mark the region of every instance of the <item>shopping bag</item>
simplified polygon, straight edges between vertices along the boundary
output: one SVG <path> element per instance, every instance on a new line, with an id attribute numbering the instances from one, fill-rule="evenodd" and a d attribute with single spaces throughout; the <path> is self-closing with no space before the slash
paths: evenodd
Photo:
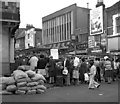
<path id="1" fill-rule="evenodd" d="M 84 75 L 85 81 L 89 81 L 89 77 L 87 73 L 84 73 Z"/>

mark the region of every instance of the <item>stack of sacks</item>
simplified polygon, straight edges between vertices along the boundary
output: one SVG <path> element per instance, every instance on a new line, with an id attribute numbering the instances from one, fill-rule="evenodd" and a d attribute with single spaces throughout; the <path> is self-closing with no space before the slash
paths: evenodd
<path id="1" fill-rule="evenodd" d="M 31 66 L 27 65 L 23 65 L 21 66 L 20 66 L 16 69 L 19 70 L 25 71 L 30 70 L 34 70 Z"/>
<path id="2" fill-rule="evenodd" d="M 34 90 L 32 91 L 36 90 L 36 93 L 41 94 L 39 93 L 44 93 L 46 89 L 45 85 L 44 87 L 44 82 L 46 79 L 42 76 L 44 75 L 39 74 L 35 74 L 35 76 L 33 77 L 31 77 L 32 82 L 31 82 L 26 85 L 31 87 L 31 90 Z M 29 92 L 28 91 L 28 93 L 29 93 Z"/>
<path id="3" fill-rule="evenodd" d="M 15 80 L 13 76 L 9 77 L 0 77 L 0 90 L 1 88 L 0 94 L 11 94 L 15 93 L 15 92 L 17 88 L 15 84 Z"/>
<path id="4" fill-rule="evenodd" d="M 0 77 L 0 88 L 2 89 L 1 94 L 37 94 L 35 93 L 39 94 L 44 93 L 46 89 L 46 86 L 45 88 L 44 83 L 46 80 L 43 75 L 39 74 L 38 74 L 32 70 L 31 71 L 30 66 L 21 66 L 17 68 L 18 69 L 13 72 L 11 77 Z"/>
<path id="5" fill-rule="evenodd" d="M 13 74 L 15 78 L 17 85 L 17 89 L 16 94 L 34 94 L 39 93 L 37 94 L 45 92 L 46 88 L 44 85 L 44 81 L 46 81 L 46 79 L 42 76 L 44 75 L 38 74 L 35 72 L 31 70 L 21 69 L 23 70 L 17 70 L 13 72 Z"/>
<path id="6" fill-rule="evenodd" d="M 27 89 L 28 89 L 26 85 L 27 83 L 30 79 L 26 73 L 21 70 L 15 70 L 13 73 L 13 75 L 15 79 L 17 87 L 17 89 L 15 93 L 18 94 L 26 94 Z"/>

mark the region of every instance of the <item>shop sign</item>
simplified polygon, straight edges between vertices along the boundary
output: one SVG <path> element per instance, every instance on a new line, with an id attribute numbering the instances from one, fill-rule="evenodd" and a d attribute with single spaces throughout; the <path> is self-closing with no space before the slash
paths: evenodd
<path id="1" fill-rule="evenodd" d="M 107 44 L 107 37 L 105 33 L 103 34 L 101 34 L 101 44 L 102 46 L 106 46 Z"/>
<path id="2" fill-rule="evenodd" d="M 88 39 L 88 48 L 94 48 L 95 46 L 95 41 L 94 36 L 89 36 Z"/>
<path id="3" fill-rule="evenodd" d="M 83 50 L 87 48 L 88 48 L 88 43 L 81 43 L 77 45 L 76 44 L 76 49 Z"/>
<path id="4" fill-rule="evenodd" d="M 93 53 L 99 53 L 103 51 L 100 49 L 94 49 L 90 51 Z"/>
<path id="5" fill-rule="evenodd" d="M 87 50 L 77 50 L 76 53 L 78 54 L 83 53 L 87 53 Z"/>

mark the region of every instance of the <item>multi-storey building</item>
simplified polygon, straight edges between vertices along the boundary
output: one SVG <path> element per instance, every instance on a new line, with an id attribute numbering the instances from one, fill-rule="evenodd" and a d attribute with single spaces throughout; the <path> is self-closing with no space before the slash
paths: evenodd
<path id="1" fill-rule="evenodd" d="M 45 47 L 56 48 L 60 50 L 63 49 L 67 49 L 67 51 L 69 47 L 72 42 L 73 39 L 75 39 L 75 43 L 79 38 L 79 42 L 86 41 L 87 41 L 88 30 L 89 24 L 88 26 L 89 20 L 89 9 L 87 8 L 78 7 L 76 4 L 72 4 L 74 5 L 71 5 L 58 11 L 51 14 L 42 18 L 42 28 L 43 26 L 42 35 L 42 45 L 47 46 Z M 78 39 L 75 38 L 78 37 Z M 74 44 L 73 47 L 74 49 Z"/>
<path id="2" fill-rule="evenodd" d="M 19 52 L 21 49 L 22 53 L 25 53 L 26 48 L 28 50 L 31 48 L 41 48 L 42 46 L 41 47 L 42 39 L 42 29 L 36 28 L 32 26 L 28 25 L 27 24 L 26 28 L 19 28 L 16 32 L 16 38 L 15 45 L 16 53 L 20 53 Z"/>
<path id="3" fill-rule="evenodd" d="M 42 29 L 36 28 L 34 27 L 29 29 L 25 28 L 19 28 L 16 32 L 16 38 L 15 47 L 16 45 L 15 49 L 18 50 L 22 50 L 27 49 L 31 47 L 40 47 L 42 42 Z"/>
<path id="4" fill-rule="evenodd" d="M 118 54 L 120 55 L 120 1 L 118 1 L 118 2 L 111 6 L 112 7 L 106 8 L 107 18 L 107 31 L 108 45 L 108 51 L 109 51 L 115 55 L 119 55 Z"/>
<path id="5" fill-rule="evenodd" d="M 6 75 L 4 74 L 10 74 L 10 68 L 14 63 L 14 38 L 15 32 L 19 26 L 20 20 L 20 14 L 19 10 L 20 8 L 19 4 L 20 6 L 20 1 L 18 0 L 4 0 L 0 1 L 0 30 L 1 28 L 0 35 L 0 50 L 1 48 L 0 53 L 0 65 L 3 65 L 1 66 L 0 67 L 0 74 Z"/>

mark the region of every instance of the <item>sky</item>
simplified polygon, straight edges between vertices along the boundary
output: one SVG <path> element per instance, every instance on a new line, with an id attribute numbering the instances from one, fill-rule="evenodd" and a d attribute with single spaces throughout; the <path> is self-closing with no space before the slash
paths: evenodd
<path id="1" fill-rule="evenodd" d="M 20 0 L 20 20 L 21 18 L 20 28 L 25 28 L 26 26 L 26 24 L 31 24 L 36 28 L 41 28 L 42 30 L 42 17 L 46 16 L 59 10 L 75 3 L 78 5 L 76 6 L 83 7 L 87 8 L 87 3 L 89 3 L 89 7 L 90 9 L 94 9 L 97 3 L 97 0 Z M 103 0 L 106 7 L 106 8 L 111 6 L 120 0 Z"/>

